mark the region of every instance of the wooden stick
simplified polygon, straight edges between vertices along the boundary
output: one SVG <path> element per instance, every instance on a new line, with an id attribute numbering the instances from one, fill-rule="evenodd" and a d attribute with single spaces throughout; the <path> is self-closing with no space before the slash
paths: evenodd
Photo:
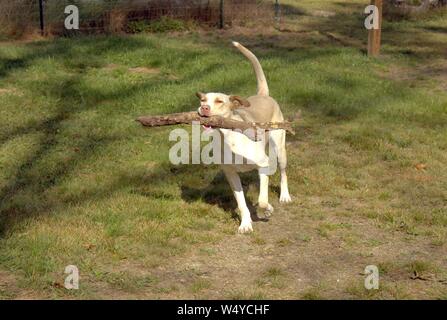
<path id="1" fill-rule="evenodd" d="M 257 129 L 270 130 L 275 130 L 282 129 L 287 131 L 294 135 L 296 134 L 292 127 L 292 123 L 288 121 L 284 122 L 274 122 L 260 123 L 239 121 L 218 116 L 204 117 L 200 116 L 197 112 L 185 112 L 183 113 L 177 113 L 165 115 L 153 116 L 143 116 L 136 119 L 136 121 L 141 123 L 144 126 L 151 127 L 184 124 L 190 124 L 194 121 L 198 122 L 202 125 L 213 127 L 228 129 L 238 129 L 244 131 L 248 129 L 259 130 Z"/>

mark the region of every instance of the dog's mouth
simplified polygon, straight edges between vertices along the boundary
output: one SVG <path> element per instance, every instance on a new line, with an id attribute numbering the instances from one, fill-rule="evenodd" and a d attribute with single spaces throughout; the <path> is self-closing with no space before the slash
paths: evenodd
<path id="1" fill-rule="evenodd" d="M 211 126 L 206 125 L 202 125 L 202 127 L 205 131 L 209 131 L 213 129 Z M 205 114 L 203 113 L 199 110 L 198 114 L 202 117 L 207 117 L 211 116 L 209 114 Z"/>

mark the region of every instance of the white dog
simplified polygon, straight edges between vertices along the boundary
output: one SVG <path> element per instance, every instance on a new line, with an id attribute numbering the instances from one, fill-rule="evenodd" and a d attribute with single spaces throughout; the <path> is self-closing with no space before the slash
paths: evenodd
<path id="1" fill-rule="evenodd" d="M 268 175 L 272 174 L 272 161 L 275 161 L 274 168 L 276 170 L 276 159 L 279 164 L 281 175 L 281 181 L 280 202 L 290 202 L 291 198 L 289 194 L 286 171 L 287 161 L 285 142 L 286 134 L 285 130 L 272 130 L 266 134 L 263 141 L 253 141 L 245 135 L 235 131 L 224 129 L 219 129 L 224 138 L 225 143 L 231 150 L 235 154 L 250 160 L 250 164 L 223 164 L 222 168 L 235 196 L 241 216 L 241 222 L 238 232 L 243 233 L 253 231 L 251 216 L 245 200 L 241 182 L 238 172 L 243 172 L 258 169 L 260 180 L 260 191 L 257 205 L 265 210 L 268 215 L 272 213 L 273 209 L 268 200 L 268 187 L 269 179 Z M 251 62 L 257 77 L 258 91 L 256 95 L 250 97 L 245 100 L 237 96 L 231 96 L 220 93 L 197 93 L 201 103 L 198 111 L 201 116 L 220 116 L 237 120 L 252 122 L 281 122 L 285 120 L 277 102 L 269 96 L 269 89 L 264 72 L 256 56 L 246 48 L 237 42 L 233 42 L 234 46 L 242 52 Z M 272 153 L 268 157 L 265 153 L 266 142 L 269 142 Z"/>

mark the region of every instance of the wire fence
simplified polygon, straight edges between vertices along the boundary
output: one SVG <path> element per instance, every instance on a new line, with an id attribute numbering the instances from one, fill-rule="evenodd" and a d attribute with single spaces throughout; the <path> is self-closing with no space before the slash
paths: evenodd
<path id="1" fill-rule="evenodd" d="M 14 1 L 6 0 L 0 0 L 0 25 L 3 32 L 15 35 L 39 30 L 44 34 L 50 34 L 59 35 L 75 31 L 65 29 L 64 22 L 67 16 L 64 9 L 69 5 L 75 5 L 79 10 L 79 29 L 75 32 L 86 33 L 119 32 L 132 32 L 140 29 L 139 26 L 166 18 L 173 20 L 186 21 L 199 25 L 215 28 L 230 27 L 235 24 L 248 25 L 252 24 L 267 25 L 279 24 L 281 12 L 281 4 L 279 0 L 18 0 Z"/>

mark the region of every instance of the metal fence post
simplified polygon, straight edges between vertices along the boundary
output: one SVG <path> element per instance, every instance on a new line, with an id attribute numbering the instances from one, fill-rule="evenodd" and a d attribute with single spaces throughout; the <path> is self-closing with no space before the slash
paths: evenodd
<path id="1" fill-rule="evenodd" d="M 224 0 L 220 0 L 220 15 L 219 28 L 222 29 L 224 28 Z"/>
<path id="2" fill-rule="evenodd" d="M 43 37 L 44 33 L 44 6 L 43 1 L 45 0 L 39 0 L 39 7 L 40 25 L 41 34 Z"/>

